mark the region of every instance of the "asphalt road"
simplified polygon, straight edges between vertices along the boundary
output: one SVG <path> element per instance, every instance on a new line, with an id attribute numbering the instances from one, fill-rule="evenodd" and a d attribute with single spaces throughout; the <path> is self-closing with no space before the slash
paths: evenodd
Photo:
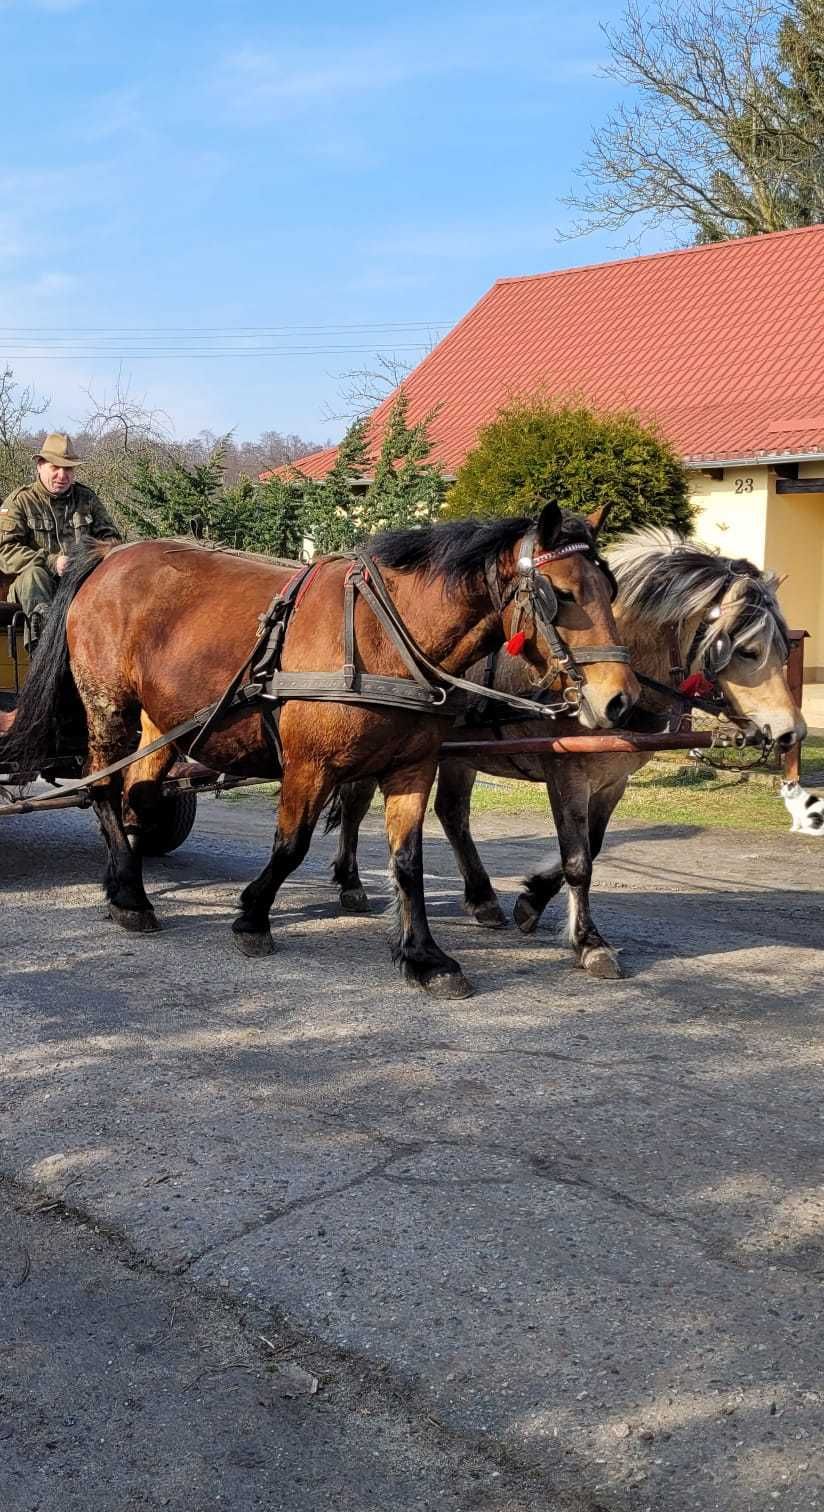
<path id="1" fill-rule="evenodd" d="M 99 1225 L 95 1262 L 117 1292 L 120 1264 L 147 1284 L 186 1289 L 185 1323 L 174 1345 L 194 1358 L 215 1306 L 226 1324 L 302 1342 L 297 1359 L 335 1361 L 352 1389 L 322 1406 L 338 1422 L 321 1484 L 343 1509 L 446 1505 L 511 1507 L 741 1512 L 824 1507 L 824 1358 L 820 1341 L 824 1255 L 821 933 L 824 897 L 817 842 L 803 837 L 617 829 L 600 872 L 596 917 L 622 953 L 626 981 L 599 983 L 578 972 L 548 929 L 525 941 L 513 931 L 488 935 L 461 915 L 454 866 L 435 829 L 427 842 L 428 891 L 435 933 L 475 981 L 475 997 L 445 1004 L 411 991 L 392 972 L 381 918 L 339 918 L 328 879 L 329 842 L 320 842 L 276 907 L 276 956 L 249 963 L 230 948 L 232 899 L 267 854 L 272 819 L 262 801 L 206 803 L 186 848 L 149 869 L 150 889 L 165 927 L 156 938 L 129 938 L 105 920 L 98 885 L 100 851 L 90 818 L 72 812 L 4 821 L 0 833 L 2 924 L 0 1168 L 30 1203 L 59 1207 L 29 1216 L 31 1273 L 20 1286 L 17 1260 L 0 1300 L 50 1293 L 49 1243 L 77 1243 L 72 1214 Z M 505 901 L 547 847 L 532 818 L 478 820 L 478 836 Z M 421 1433 L 421 1501 L 400 1501 L 379 1464 L 382 1432 Z M 187 1464 L 205 1465 L 233 1403 L 216 1398 L 200 1440 L 180 1413 L 162 1429 L 172 1447 L 177 1422 Z M 374 897 L 386 899 L 384 842 L 371 819 L 361 872 Z M 226 1503 L 188 1500 L 173 1480 L 160 1492 L 145 1464 L 142 1503 L 197 1511 Z M 65 1494 L 40 1500 L 26 1454 L 12 1508 L 74 1508 Z M 72 1388 L 57 1366 L 38 1408 L 49 1425 Z M 85 1511 L 132 1505 L 103 1496 L 97 1462 L 88 1468 Z M 111 1325 L 89 1304 L 83 1370 L 99 1373 L 90 1341 Z M 231 1507 L 281 1506 L 263 1482 L 242 1501 L 236 1482 Z M 83 1254 L 64 1257 L 82 1292 Z M 349 1433 L 375 1432 L 373 1459 Z M 10 1323 L 0 1310 L 0 1362 Z M 413 1486 L 412 1458 L 397 1483 Z M 361 1375 L 377 1395 L 358 1398 Z M 39 1226 L 65 1217 L 58 1235 Z"/>

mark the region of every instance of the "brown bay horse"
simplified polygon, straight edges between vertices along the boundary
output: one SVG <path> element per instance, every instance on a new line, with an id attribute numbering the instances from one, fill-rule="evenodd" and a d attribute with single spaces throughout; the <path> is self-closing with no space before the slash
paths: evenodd
<path id="1" fill-rule="evenodd" d="M 709 675 L 731 711 L 783 750 L 804 737 L 807 728 L 787 686 L 785 663 L 788 650 L 787 628 L 774 595 L 778 579 L 746 562 L 727 559 L 667 531 L 647 529 L 619 541 L 606 553 L 619 585 L 615 613 L 622 642 L 630 648 L 634 670 L 674 687 L 679 680 L 670 664 L 674 659 L 684 673 Z M 515 905 L 514 920 L 523 933 L 532 933 L 549 901 L 568 885 L 568 937 L 578 964 L 594 976 L 608 979 L 621 976 L 616 952 L 600 934 L 589 911 L 592 863 L 599 853 L 611 817 L 631 776 L 651 758 L 648 754 L 610 754 L 497 756 L 491 749 L 476 758 L 446 758 L 440 763 L 435 808 L 465 880 L 465 909 L 485 927 L 500 928 L 507 922 L 470 832 L 470 801 L 477 773 L 545 783 L 559 842 L 560 860 L 528 876 Z M 375 786 L 365 781 L 343 790 L 333 812 L 342 827 L 333 873 L 345 910 L 365 911 L 369 905 L 357 869 L 357 829 L 370 804 Z M 503 656 L 496 658 L 494 687 L 527 695 L 530 676 L 521 661 Z M 661 730 L 665 725 L 664 702 L 655 692 L 644 692 L 631 722 L 638 729 Z M 507 724 L 504 711 L 500 727 L 502 736 L 540 736 L 548 733 L 545 723 Z M 549 733 L 561 736 L 576 733 L 576 725 L 558 720 Z"/>
<path id="2" fill-rule="evenodd" d="M 22 695 L 11 740 L 17 765 L 38 771 L 66 714 L 81 707 L 88 738 L 88 771 L 101 768 L 148 743 L 218 699 L 255 641 L 258 618 L 290 578 L 290 570 L 254 559 L 163 540 L 134 543 L 81 560 L 63 583 Z M 439 996 L 463 995 L 470 990 L 458 964 L 438 947 L 429 931 L 423 895 L 422 824 L 449 718 L 396 708 L 290 700 L 281 706 L 279 729 L 283 760 L 282 783 L 271 861 L 242 894 L 233 928 L 235 944 L 248 956 L 271 952 L 270 909 L 280 885 L 303 860 L 320 813 L 336 787 L 365 777 L 382 788 L 399 920 L 394 955 L 407 979 Z M 485 524 L 469 521 L 384 534 L 369 545 L 395 607 L 426 656 L 450 673 L 460 673 L 511 635 L 519 553 L 531 522 L 512 519 Z M 548 505 L 538 521 L 535 584 L 549 584 L 568 651 L 617 647 L 608 578 L 600 567 L 594 537 L 603 512 L 584 521 Z M 157 800 L 158 785 L 180 752 L 171 745 L 93 788 L 94 804 L 109 854 L 105 886 L 112 919 L 131 931 L 153 931 L 159 924 L 143 886 L 139 822 Z M 289 620 L 281 662 L 284 672 L 328 672 L 343 663 L 343 604 L 349 559 L 324 558 Z M 270 778 L 278 768 L 259 710 L 243 708 L 228 715 L 198 749 L 198 758 L 215 770 Z M 608 725 L 622 721 L 640 691 L 626 660 L 597 660 L 581 665 L 588 721 Z M 358 599 L 355 616 L 357 660 L 366 673 L 405 677 L 404 662 L 366 603 Z M 525 662 L 539 678 L 550 670 L 549 648 L 535 619 L 521 617 Z"/>

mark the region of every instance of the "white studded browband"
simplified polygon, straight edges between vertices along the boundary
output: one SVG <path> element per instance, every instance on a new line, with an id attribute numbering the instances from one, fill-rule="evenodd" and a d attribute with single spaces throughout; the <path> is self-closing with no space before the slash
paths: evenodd
<path id="1" fill-rule="evenodd" d="M 589 544 L 580 542 L 566 545 L 552 551 L 547 551 L 530 558 L 522 558 L 517 562 L 520 570 L 522 561 L 526 567 L 536 568 L 549 562 L 579 553 L 586 552 L 590 549 Z"/>

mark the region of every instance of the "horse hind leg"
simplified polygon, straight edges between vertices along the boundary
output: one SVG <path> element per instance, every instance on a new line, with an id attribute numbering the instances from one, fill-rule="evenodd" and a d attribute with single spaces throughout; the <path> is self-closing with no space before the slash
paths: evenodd
<path id="1" fill-rule="evenodd" d="M 435 811 L 452 849 L 464 881 L 464 911 L 474 917 L 483 928 L 496 929 L 506 928 L 509 922 L 498 901 L 489 877 L 475 845 L 470 828 L 471 795 L 478 771 L 466 763 L 452 760 L 440 763 L 435 801 Z"/>
<path id="2" fill-rule="evenodd" d="M 457 962 L 442 951 L 431 935 L 426 914 L 423 882 L 422 829 L 429 794 L 434 774 L 434 763 L 429 774 L 417 769 L 411 772 L 395 773 L 381 784 L 385 802 L 386 829 L 390 847 L 392 875 L 396 893 L 398 930 L 392 953 L 406 980 L 439 998 L 461 998 L 471 994 L 472 988 Z"/>
<path id="3" fill-rule="evenodd" d="M 129 932 L 148 933 L 157 931 L 160 925 L 144 890 L 141 857 L 130 845 L 123 822 L 123 782 L 121 774 L 117 774 L 92 789 L 93 804 L 107 849 L 108 862 L 104 880 L 104 889 L 111 919 Z M 137 710 L 116 697 L 87 684 L 79 686 L 86 713 L 88 732 L 88 771 L 93 772 L 129 754 L 134 745 Z"/>
<path id="4" fill-rule="evenodd" d="M 532 873 L 524 879 L 523 889 L 516 900 L 513 912 L 514 921 L 521 932 L 528 935 L 535 932 L 541 917 L 549 903 L 563 887 L 565 879 L 563 868 L 560 864 L 556 863 L 551 866 L 542 868 Z M 552 793 L 550 781 L 545 785 L 552 806 Z"/>
<path id="5" fill-rule="evenodd" d="M 123 788 L 123 822 L 129 842 L 133 850 L 140 848 L 141 834 L 146 825 L 151 822 L 152 815 L 160 797 L 160 784 L 176 759 L 175 747 L 169 745 L 136 762 L 125 770 Z M 140 716 L 140 749 L 161 737 L 164 732 L 154 725 L 144 709 Z"/>
<path id="6" fill-rule="evenodd" d="M 286 760 L 278 808 L 277 820 L 271 859 L 260 875 L 244 889 L 240 899 L 240 911 L 232 926 L 234 942 L 239 951 L 250 958 L 271 954 L 274 948 L 269 919 L 270 911 L 278 890 L 287 877 L 299 866 L 307 854 L 314 829 L 329 794 L 330 782 L 313 764 Z"/>
<path id="7" fill-rule="evenodd" d="M 370 912 L 369 900 L 360 878 L 357 859 L 357 849 L 360 826 L 368 810 L 377 787 L 375 779 L 365 779 L 359 782 L 346 783 L 340 790 L 340 829 L 338 847 L 332 869 L 333 881 L 339 890 L 340 907 L 345 912 L 359 914 Z"/>

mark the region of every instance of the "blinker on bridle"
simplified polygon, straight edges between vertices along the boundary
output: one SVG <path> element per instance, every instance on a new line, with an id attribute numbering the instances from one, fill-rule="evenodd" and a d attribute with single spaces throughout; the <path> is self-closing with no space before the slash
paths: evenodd
<path id="1" fill-rule="evenodd" d="M 698 647 L 706 637 L 713 623 L 721 618 L 721 607 L 726 594 L 736 578 L 747 578 L 753 580 L 753 572 L 749 564 L 743 559 L 732 562 L 720 592 L 699 623 L 693 636 L 686 659 L 687 671 L 697 655 Z M 735 647 L 732 637 L 728 631 L 721 629 L 706 646 L 703 654 L 701 672 L 712 684 L 728 666 L 734 653 Z M 759 602 L 770 608 L 758 585 L 754 583 Z M 785 660 L 790 653 L 787 645 Z"/>

